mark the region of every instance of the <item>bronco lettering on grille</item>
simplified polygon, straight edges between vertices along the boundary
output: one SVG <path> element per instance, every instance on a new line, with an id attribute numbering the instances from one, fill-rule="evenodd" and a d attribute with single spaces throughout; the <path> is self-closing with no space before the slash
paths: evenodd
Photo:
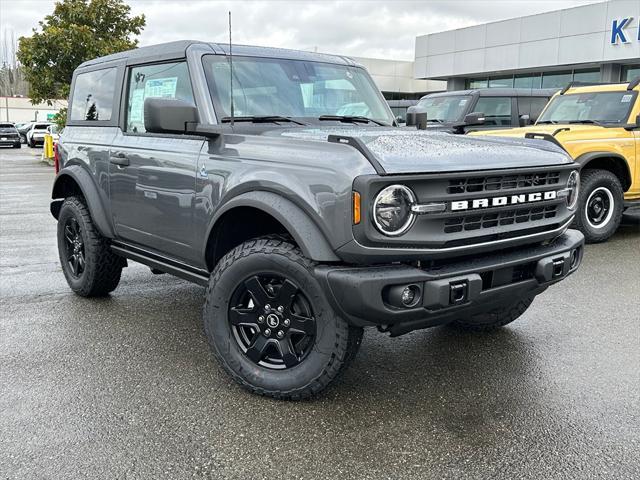
<path id="1" fill-rule="evenodd" d="M 534 192 L 526 194 L 517 194 L 509 196 L 505 196 L 488 198 L 481 198 L 470 200 L 463 200 L 451 202 L 451 211 L 469 210 L 520 204 L 531 203 L 548 200 L 553 200 L 557 198 L 557 191 L 547 191 L 545 192 Z"/>

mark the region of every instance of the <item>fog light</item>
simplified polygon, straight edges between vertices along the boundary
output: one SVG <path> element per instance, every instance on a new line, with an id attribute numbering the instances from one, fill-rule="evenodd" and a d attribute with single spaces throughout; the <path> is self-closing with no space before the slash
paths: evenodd
<path id="1" fill-rule="evenodd" d="M 419 288 L 415 285 L 409 285 L 403 289 L 401 296 L 401 301 L 404 306 L 409 307 L 414 306 L 419 298 L 420 293 Z"/>
<path id="2" fill-rule="evenodd" d="M 406 287 L 403 291 L 401 297 L 402 303 L 406 305 L 410 305 L 414 302 L 415 298 L 415 293 L 414 289 L 410 287 Z"/>
<path id="3" fill-rule="evenodd" d="M 420 286 L 416 284 L 412 284 L 408 285 L 398 285 L 390 287 L 383 295 L 384 302 L 398 308 L 409 308 L 416 307 L 420 302 L 422 298 L 422 291 Z"/>

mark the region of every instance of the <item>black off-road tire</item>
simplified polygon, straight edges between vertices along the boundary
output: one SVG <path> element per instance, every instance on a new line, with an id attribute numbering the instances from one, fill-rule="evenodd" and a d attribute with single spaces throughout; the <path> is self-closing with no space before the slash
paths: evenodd
<path id="1" fill-rule="evenodd" d="M 109 246 L 107 239 L 98 232 L 91 218 L 89 211 L 80 197 L 68 197 L 63 203 L 58 216 L 58 231 L 57 235 L 59 256 L 63 272 L 70 287 L 76 294 L 86 297 L 92 297 L 103 296 L 113 291 L 117 286 L 120 280 L 122 269 L 126 263 L 123 258 L 113 253 Z M 73 268 L 67 259 L 69 252 L 65 237 L 65 228 L 74 218 L 79 228 L 80 236 L 83 243 L 84 261 L 85 267 L 79 275 L 74 275 Z"/>
<path id="2" fill-rule="evenodd" d="M 496 308 L 490 312 L 474 316 L 470 318 L 456 320 L 451 325 L 455 328 L 463 330 L 482 332 L 487 332 L 494 331 L 514 321 L 518 318 L 528 309 L 535 297 L 525 297 L 518 300 L 512 304 Z"/>
<path id="3" fill-rule="evenodd" d="M 584 234 L 586 243 L 599 243 L 608 240 L 616 231 L 620 225 L 624 208 L 624 194 L 621 183 L 617 176 L 607 170 L 595 169 L 588 169 L 581 173 L 580 189 L 575 221 L 572 225 Z M 610 203 L 611 214 L 604 217 L 602 223 L 598 226 L 589 216 L 589 205 L 599 194 Z"/>
<path id="4" fill-rule="evenodd" d="M 27 142 L 29 147 L 34 148 L 35 148 L 35 141 L 31 140 L 30 140 Z"/>
<path id="5" fill-rule="evenodd" d="M 325 296 L 322 288 L 313 274 L 315 263 L 305 257 L 297 247 L 282 237 L 269 236 L 245 242 L 229 252 L 219 261 L 210 278 L 203 312 L 204 328 L 214 355 L 224 370 L 241 386 L 252 393 L 284 400 L 302 400 L 316 395 L 338 378 L 355 357 L 361 343 L 363 329 L 349 326 L 347 322 L 335 313 Z M 273 370 L 253 361 L 241 348 L 229 319 L 230 304 L 234 294 L 248 279 L 258 275 L 269 274 L 278 275 L 297 284 L 312 308 L 316 327 L 316 334 L 306 356 L 296 365 L 280 370 Z"/>

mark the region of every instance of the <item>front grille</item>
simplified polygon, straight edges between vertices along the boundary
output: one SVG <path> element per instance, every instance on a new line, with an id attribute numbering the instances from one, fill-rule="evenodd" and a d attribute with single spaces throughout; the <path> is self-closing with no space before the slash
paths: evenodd
<path id="1" fill-rule="evenodd" d="M 459 194 L 489 191 L 496 191 L 532 187 L 537 187 L 558 184 L 560 180 L 560 172 L 542 172 L 514 175 L 458 178 L 450 180 L 447 189 L 447 194 Z"/>
<path id="2" fill-rule="evenodd" d="M 480 215 L 463 216 L 446 219 L 444 223 L 444 232 L 450 234 L 464 231 L 468 231 L 529 222 L 556 217 L 558 205 L 539 206 L 538 207 L 515 209 L 492 213 L 487 213 Z"/>

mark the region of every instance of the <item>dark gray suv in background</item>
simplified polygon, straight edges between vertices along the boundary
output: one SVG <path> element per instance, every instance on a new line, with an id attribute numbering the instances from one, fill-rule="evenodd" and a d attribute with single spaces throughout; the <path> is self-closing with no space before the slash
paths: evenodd
<path id="1" fill-rule="evenodd" d="M 497 130 L 495 129 L 521 127 L 534 123 L 552 96 L 559 90 L 557 89 L 490 88 L 433 93 L 422 97 L 418 103 L 408 109 L 408 113 L 421 111 L 427 114 L 427 128 L 461 134 L 484 129 Z"/>
<path id="2" fill-rule="evenodd" d="M 279 49 L 233 46 L 233 62 L 227 45 L 182 41 L 112 55 L 83 63 L 73 75 L 68 122 L 56 150 L 57 177 L 53 186 L 51 212 L 58 221 L 58 245 L 64 274 L 72 290 L 83 296 L 105 295 L 115 289 L 128 259 L 148 265 L 154 273 L 170 273 L 206 287 L 204 326 L 213 351 L 223 368 L 242 386 L 255 393 L 286 399 L 307 398 L 324 389 L 351 362 L 359 347 L 364 327 L 375 326 L 394 337 L 417 329 L 451 323 L 463 328 L 486 330 L 503 326 L 523 314 L 536 295 L 576 270 L 582 258 L 583 234 L 567 229 L 573 219 L 579 184 L 577 167 L 564 151 L 547 141 L 460 137 L 442 133 L 396 128 L 391 111 L 366 71 L 348 58 Z"/>

